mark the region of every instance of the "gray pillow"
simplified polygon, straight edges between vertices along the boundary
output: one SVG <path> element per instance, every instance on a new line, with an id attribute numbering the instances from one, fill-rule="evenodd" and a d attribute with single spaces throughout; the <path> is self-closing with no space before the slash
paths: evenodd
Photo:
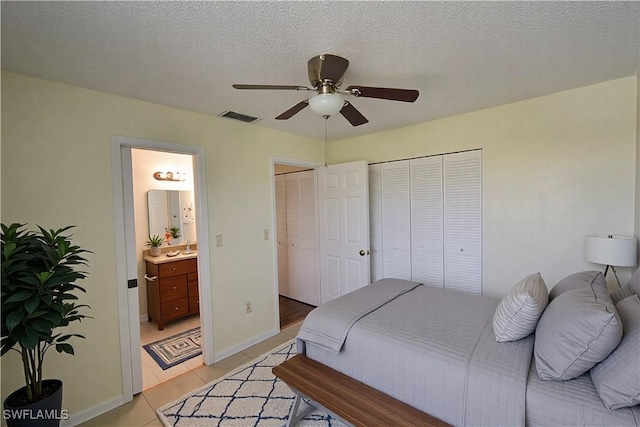
<path id="1" fill-rule="evenodd" d="M 604 284 L 595 281 L 589 286 L 564 292 L 551 301 L 541 317 L 536 330 L 534 349 L 534 358 L 538 375 L 541 380 L 567 380 L 578 377 L 606 358 L 617 346 L 622 336 L 622 328 L 620 320 Z"/>
<path id="2" fill-rule="evenodd" d="M 640 404 L 640 299 L 639 295 L 632 295 L 615 305 L 621 319 L 624 331 L 622 339 L 619 345 L 608 357 L 591 369 L 590 373 L 595 388 L 606 407 L 610 410 L 632 406 Z"/>
<path id="3" fill-rule="evenodd" d="M 553 287 L 549 293 L 549 301 L 551 301 L 559 295 L 570 290 L 588 287 L 595 281 L 606 289 L 606 281 L 602 273 L 598 271 L 584 271 L 569 275 L 560 281 Z"/>
<path id="4" fill-rule="evenodd" d="M 514 286 L 511 290 L 500 302 L 495 311 L 493 321 L 493 325 L 496 341 L 501 342 L 515 341 L 524 338 L 534 332 L 539 319 L 548 303 L 548 291 L 544 281 L 539 273 L 535 273 L 523 279 Z"/>
<path id="5" fill-rule="evenodd" d="M 612 293 L 611 292 L 611 297 L 614 304 L 616 304 L 629 296 L 634 295 L 640 295 L 640 268 L 632 276 L 628 284 L 624 286 Z"/>

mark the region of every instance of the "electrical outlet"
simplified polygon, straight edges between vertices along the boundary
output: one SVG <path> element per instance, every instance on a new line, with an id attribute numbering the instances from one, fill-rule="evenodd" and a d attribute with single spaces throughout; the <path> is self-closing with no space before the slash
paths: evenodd
<path id="1" fill-rule="evenodd" d="M 246 305 L 245 309 L 247 314 L 251 313 L 252 311 L 251 302 L 247 302 Z"/>
<path id="2" fill-rule="evenodd" d="M 269 240 L 269 229 L 264 229 L 264 239 L 265 241 Z"/>
<path id="3" fill-rule="evenodd" d="M 223 245 L 223 241 L 222 234 L 218 234 L 217 236 L 216 234 L 216 247 L 222 247 Z"/>

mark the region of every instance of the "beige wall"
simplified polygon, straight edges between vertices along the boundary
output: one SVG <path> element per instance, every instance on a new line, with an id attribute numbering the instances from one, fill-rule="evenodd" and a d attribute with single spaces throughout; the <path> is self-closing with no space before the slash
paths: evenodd
<path id="1" fill-rule="evenodd" d="M 584 269 L 601 269 L 598 265 L 585 263 L 583 259 L 583 239 L 586 234 L 599 233 L 630 235 L 634 233 L 634 207 L 636 171 L 636 77 L 630 77 L 560 93 L 395 130 L 332 143 L 330 149 L 332 163 L 363 159 L 374 162 L 479 148 L 483 149 L 483 240 L 484 250 L 483 269 L 484 293 L 493 296 L 503 296 L 512 285 L 527 274 L 540 271 L 549 288 L 567 274 Z M 628 277 L 629 272 L 621 269 L 621 277 Z"/>
<path id="2" fill-rule="evenodd" d="M 81 301 L 90 305 L 93 318 L 74 328 L 89 338 L 76 342 L 76 356 L 49 355 L 44 374 L 65 380 L 65 408 L 74 413 L 92 408 L 122 394 L 115 270 L 115 247 L 110 155 L 110 135 L 123 135 L 205 147 L 210 242 L 216 234 L 224 234 L 224 248 L 211 248 L 212 301 L 216 352 L 221 352 L 273 329 L 274 295 L 273 244 L 262 240 L 263 229 L 272 227 L 271 156 L 323 162 L 323 145 L 320 141 L 231 121 L 3 72 L 1 89 L 2 101 L 1 194 L 2 222 L 26 222 L 50 227 L 77 224 L 74 242 L 95 252 L 90 258 L 90 277 L 86 282 L 88 293 Z M 583 236 L 588 233 L 630 234 L 640 229 L 633 210 L 640 197 L 636 188 L 638 161 L 636 77 L 632 77 L 378 134 L 332 143 L 330 149 L 332 163 L 355 160 L 381 161 L 482 147 L 484 164 L 484 270 L 485 294 L 501 295 L 528 272 L 540 271 L 550 287 L 566 274 L 585 268 L 600 268 L 582 261 Z M 2 358 L 2 395 L 6 395 L 21 384 L 19 362 L 13 354 Z M 244 302 L 252 300 L 253 314 L 244 314 Z"/>
<path id="3" fill-rule="evenodd" d="M 639 241 L 639 260 L 640 258 L 640 70 L 636 76 L 636 81 L 637 95 L 636 122 L 637 126 L 636 131 L 636 186 L 635 209 L 635 236 Z"/>
<path id="4" fill-rule="evenodd" d="M 275 291 L 272 241 L 263 241 L 263 229 L 272 227 L 272 156 L 318 162 L 324 159 L 323 144 L 319 141 L 256 126 L 170 108 L 10 73 L 2 72 L 2 160 L 1 171 L 2 223 L 23 222 L 52 228 L 75 224 L 74 242 L 94 252 L 90 257 L 90 277 L 84 282 L 89 291 L 80 301 L 91 306 L 90 319 L 73 328 L 88 339 L 75 341 L 76 356 L 62 356 L 53 351 L 48 354 L 44 376 L 62 378 L 65 384 L 64 407 L 74 415 L 116 398 L 122 394 L 117 299 L 116 284 L 114 225 L 110 137 L 115 134 L 205 147 L 210 242 L 216 234 L 224 234 L 224 247 L 211 249 L 212 300 L 214 321 L 214 345 L 217 353 L 275 329 Z M 2 358 L 2 396 L 6 395 L 22 384 L 20 361 L 12 352 Z M 252 301 L 253 311 L 249 316 L 244 313 L 245 301 Z"/>
<path id="5" fill-rule="evenodd" d="M 148 190 L 168 190 L 191 191 L 193 196 L 194 186 L 193 157 L 189 155 L 141 149 L 132 149 L 132 161 L 133 195 L 135 223 L 139 293 L 139 311 L 141 318 L 147 318 L 146 280 L 144 278 L 146 267 L 143 257 L 143 251 L 147 249 L 146 243 L 149 238 L 149 229 L 147 195 Z M 157 171 L 169 171 L 186 173 L 185 181 L 158 181 L 152 175 Z M 181 234 L 195 243 L 196 224 L 181 224 Z"/>

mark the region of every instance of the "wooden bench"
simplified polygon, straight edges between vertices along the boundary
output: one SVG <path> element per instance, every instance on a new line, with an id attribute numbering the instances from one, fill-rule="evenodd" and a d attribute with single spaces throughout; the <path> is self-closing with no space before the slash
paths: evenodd
<path id="1" fill-rule="evenodd" d="M 288 426 L 293 426 L 315 409 L 316 406 L 355 426 L 414 426 L 437 427 L 449 426 L 450 425 L 416 409 L 360 382 L 303 355 L 299 354 L 272 369 L 273 373 L 293 390 L 296 395 L 289 417 Z M 298 414 L 298 409 L 300 402 L 303 397 L 309 398 L 314 406 L 309 407 Z"/>

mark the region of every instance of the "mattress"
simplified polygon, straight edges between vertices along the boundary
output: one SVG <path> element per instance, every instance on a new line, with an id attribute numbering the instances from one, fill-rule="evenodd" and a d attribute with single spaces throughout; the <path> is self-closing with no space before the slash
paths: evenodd
<path id="1" fill-rule="evenodd" d="M 576 426 L 619 427 L 640 426 L 640 406 L 637 405 L 631 408 L 624 408 L 608 411 L 595 390 L 588 372 L 577 378 L 567 381 L 543 381 L 539 379 L 535 370 L 535 364 L 532 363 L 529 374 L 526 397 L 526 422 L 527 426 L 554 427 Z"/>
<path id="2" fill-rule="evenodd" d="M 454 425 L 492 425 L 525 425 L 525 392 L 533 345 L 533 337 L 510 343 L 496 343 L 492 326 L 493 313 L 499 301 L 495 299 L 423 286 L 418 286 L 383 305 L 365 316 L 351 326 L 341 351 L 337 354 L 311 342 L 300 343 L 299 347 L 307 356 L 339 371 L 437 418 Z M 366 287 L 355 292 L 366 293 Z"/>

